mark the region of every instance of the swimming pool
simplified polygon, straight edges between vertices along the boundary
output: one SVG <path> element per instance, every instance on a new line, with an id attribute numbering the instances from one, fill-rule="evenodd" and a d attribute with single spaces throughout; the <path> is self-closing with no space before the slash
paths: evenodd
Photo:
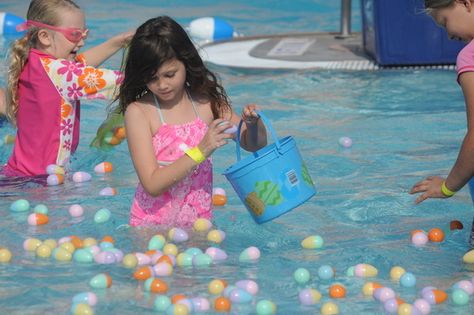
<path id="1" fill-rule="evenodd" d="M 228 234 L 221 246 L 230 257 L 225 261 L 207 268 L 176 268 L 173 276 L 166 279 L 170 286 L 170 294 L 183 293 L 189 296 L 207 295 L 207 284 L 214 278 L 224 278 L 231 284 L 240 279 L 252 279 L 258 282 L 260 290 L 252 304 L 233 305 L 232 314 L 255 314 L 255 302 L 266 298 L 278 304 L 278 314 L 318 314 L 322 304 L 330 300 L 327 290 L 334 281 L 345 285 L 348 297 L 336 301 L 342 314 L 383 314 L 383 304 L 362 296 L 361 289 L 366 280 L 346 276 L 346 269 L 359 263 L 370 263 L 378 268 L 379 274 L 374 280 L 392 288 L 407 302 L 412 303 L 423 287 L 432 285 L 451 293 L 451 286 L 457 281 L 474 277 L 474 267 L 462 263 L 461 258 L 467 248 L 467 239 L 473 212 L 471 199 L 466 188 L 449 201 L 432 200 L 415 207 L 413 197 L 407 193 L 412 184 L 430 174 L 446 175 L 455 159 L 466 127 L 463 97 L 452 70 L 388 70 L 372 72 L 316 71 L 245 71 L 212 67 L 220 75 L 237 111 L 248 102 L 260 103 L 280 136 L 293 135 L 319 192 L 310 201 L 282 217 L 261 226 L 255 224 L 221 173 L 235 160 L 233 142 L 215 154 L 215 186 L 223 187 L 229 196 L 228 205 L 215 210 L 214 225 Z M 0 264 L 0 309 L 6 314 L 69 313 L 72 297 L 80 292 L 94 291 L 98 296 L 95 314 L 122 314 L 153 313 L 154 295 L 149 294 L 132 277 L 132 271 L 119 264 L 107 265 L 57 262 L 53 258 L 41 259 L 23 250 L 22 242 L 30 237 L 59 239 L 71 235 L 101 239 L 105 235 L 114 236 L 116 247 L 127 253 L 146 250 L 148 238 L 159 231 L 137 231 L 126 227 L 129 209 L 137 181 L 125 142 L 111 151 L 99 151 L 88 147 L 105 115 L 104 102 L 83 102 L 81 143 L 73 161 L 73 169 L 93 173 L 93 166 L 106 159 L 115 165 L 114 172 L 105 176 L 93 175 L 92 182 L 76 184 L 69 180 L 62 186 L 46 187 L 30 182 L 13 182 L 0 188 L 1 246 L 7 247 L 14 253 L 10 264 Z M 94 44 L 117 31 L 137 26 L 148 17 L 165 13 L 175 17 L 184 25 L 196 17 L 216 15 L 228 20 L 238 31 L 249 35 L 295 31 L 334 30 L 338 29 L 339 1 L 301 0 L 285 4 L 281 1 L 240 1 L 215 5 L 213 1 L 182 1 L 177 5 L 155 0 L 125 1 L 86 1 L 77 1 L 85 9 L 91 31 L 89 44 Z M 26 224 L 26 216 L 9 212 L 10 204 L 18 198 L 26 198 L 34 205 L 43 203 L 50 208 L 50 224 L 34 228 Z M 409 234 L 414 229 L 448 228 L 453 219 L 461 220 L 465 230 L 447 233 L 446 241 L 417 248 L 410 243 Z M 406 288 L 390 280 L 389 269 L 398 265 L 417 276 L 416 288 Z M 474 305 L 472 298 L 466 306 L 456 306 L 450 301 L 432 307 L 432 314 L 468 314 Z M 298 300 L 298 291 L 305 287 L 313 287 L 322 293 L 321 303 L 303 307 Z M 108 271 L 113 278 L 113 287 L 103 290 L 92 290 L 87 283 L 95 274 Z M 258 263 L 240 263 L 237 256 L 248 246 L 258 246 L 262 254 Z M 300 241 L 313 234 L 323 236 L 325 246 L 318 250 L 301 249 Z M 27 4 L 3 0 L 0 10 L 23 15 Z M 307 285 L 298 285 L 293 278 L 294 270 L 307 267 L 313 277 Z M 112 220 L 100 226 L 92 219 L 96 211 L 105 207 L 112 211 Z M 334 280 L 319 280 L 316 270 L 323 265 L 330 265 L 337 271 Z M 191 233 L 193 239 L 180 248 L 195 246 L 204 249 L 210 245 L 202 235 Z M 74 203 L 80 203 L 86 211 L 83 218 L 73 220 L 66 210 Z M 107 186 L 117 187 L 119 194 L 113 197 L 100 197 L 97 192 Z M 342 148 L 337 141 L 342 135 L 351 137 L 354 145 L 349 149 Z M 0 149 L 0 163 L 5 163 L 12 147 L 4 144 Z M 106 62 L 109 67 L 119 67 L 120 55 Z M 9 126 L 0 128 L 0 137 L 13 132 Z M 4 41 L 0 46 L 1 56 L 5 55 L 7 45 Z M 356 11 L 354 22 L 356 30 L 358 21 Z"/>

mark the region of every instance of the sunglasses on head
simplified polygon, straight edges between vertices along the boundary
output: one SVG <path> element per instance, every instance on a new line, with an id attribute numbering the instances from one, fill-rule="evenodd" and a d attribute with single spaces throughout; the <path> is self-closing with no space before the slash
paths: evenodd
<path id="1" fill-rule="evenodd" d="M 60 32 L 72 43 L 78 43 L 82 39 L 86 39 L 89 31 L 88 29 L 83 30 L 79 28 L 66 28 L 58 27 L 31 20 L 27 20 L 27 21 L 17 26 L 17 31 L 23 31 L 33 26 L 41 28 L 44 28 Z"/>

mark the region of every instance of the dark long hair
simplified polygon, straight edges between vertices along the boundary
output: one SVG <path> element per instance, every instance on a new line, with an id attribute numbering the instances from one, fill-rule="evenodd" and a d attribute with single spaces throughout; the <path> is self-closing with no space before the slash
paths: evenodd
<path id="1" fill-rule="evenodd" d="M 175 21 L 167 16 L 160 16 L 149 20 L 138 28 L 130 44 L 124 66 L 124 74 L 125 78 L 120 88 L 118 99 L 120 112 L 124 113 L 128 105 L 135 101 L 147 92 L 146 83 L 149 82 L 163 64 L 168 61 L 175 58 L 184 64 L 186 71 L 186 80 L 190 94 L 209 100 L 214 118 L 221 117 L 230 110 L 230 104 L 224 89 L 218 81 L 217 76 L 207 69 L 194 45 L 183 28 Z"/>

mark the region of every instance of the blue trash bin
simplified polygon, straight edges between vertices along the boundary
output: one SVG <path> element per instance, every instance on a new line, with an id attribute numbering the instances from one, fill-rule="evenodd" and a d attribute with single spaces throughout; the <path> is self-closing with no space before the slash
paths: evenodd
<path id="1" fill-rule="evenodd" d="M 400 65 L 424 65 L 455 64 L 458 52 L 466 45 L 459 41 L 449 39 L 445 30 L 437 25 L 432 18 L 424 13 L 424 0 L 361 0 L 363 39 L 364 50 L 381 66 Z"/>

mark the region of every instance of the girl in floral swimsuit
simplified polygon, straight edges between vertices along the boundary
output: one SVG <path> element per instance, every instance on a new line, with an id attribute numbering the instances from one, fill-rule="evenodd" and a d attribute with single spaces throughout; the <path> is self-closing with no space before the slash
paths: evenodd
<path id="1" fill-rule="evenodd" d="M 46 174 L 46 167 L 51 164 L 66 166 L 71 154 L 76 150 L 79 140 L 80 99 L 113 98 L 117 85 L 123 78 L 120 72 L 95 68 L 129 42 L 134 32 L 122 33 L 78 56 L 78 51 L 84 44 L 88 31 L 85 27 L 84 14 L 76 4 L 69 0 L 32 0 L 27 15 L 27 21 L 18 27 L 27 31 L 26 35 L 12 44 L 7 94 L 7 116 L 12 123 L 17 126 L 17 134 L 13 152 L 2 172 L 6 176 L 32 176 Z"/>

